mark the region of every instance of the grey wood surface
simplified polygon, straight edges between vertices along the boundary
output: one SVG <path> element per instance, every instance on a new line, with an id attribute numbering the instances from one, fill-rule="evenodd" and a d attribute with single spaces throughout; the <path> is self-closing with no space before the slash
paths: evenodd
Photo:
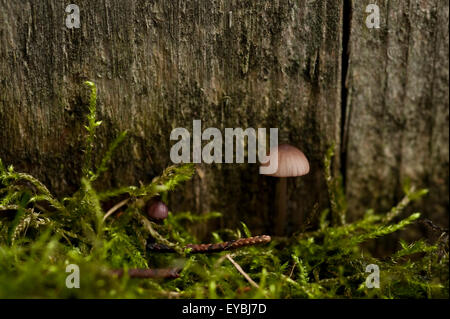
<path id="1" fill-rule="evenodd" d="M 333 164 L 334 173 L 344 173 L 351 214 L 356 217 L 370 207 L 383 211 L 401 197 L 401 183 L 408 176 L 421 187 L 430 187 L 431 193 L 417 208 L 439 221 L 448 221 L 448 2 L 443 0 L 417 1 L 377 1 L 381 9 L 381 28 L 369 30 L 365 25 L 365 7 L 371 1 L 243 0 L 140 1 L 110 0 L 95 1 L 73 0 L 81 9 L 81 29 L 69 29 L 65 25 L 65 0 L 15 1 L 0 0 L 0 158 L 21 170 L 34 174 L 60 195 L 75 190 L 79 181 L 88 90 L 81 85 L 84 80 L 96 82 L 99 92 L 99 116 L 103 123 L 98 135 L 100 155 L 119 131 L 129 130 L 129 138 L 117 152 L 110 172 L 97 186 L 103 188 L 149 181 L 170 163 L 170 131 L 177 126 L 192 130 L 192 119 L 202 119 L 203 128 L 276 127 L 280 128 L 280 142 L 287 142 L 302 149 L 311 162 L 311 174 L 288 181 L 289 221 L 285 231 L 297 231 L 311 213 L 329 206 L 322 161 L 328 145 L 336 144 L 337 155 Z M 259 176 L 256 164 L 198 165 L 199 174 L 185 188 L 170 197 L 170 207 L 173 211 L 192 210 L 200 213 L 212 210 L 224 212 L 221 226 L 236 226 L 238 221 L 244 220 L 255 233 L 271 231 L 274 215 L 275 178 Z M 344 88 L 343 75 L 349 76 Z"/>

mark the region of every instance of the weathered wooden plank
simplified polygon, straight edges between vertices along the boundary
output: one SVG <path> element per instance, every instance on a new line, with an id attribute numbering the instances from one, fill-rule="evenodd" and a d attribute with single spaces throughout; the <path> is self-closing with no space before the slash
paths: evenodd
<path id="1" fill-rule="evenodd" d="M 350 44 L 349 95 L 347 106 L 348 117 L 346 178 L 351 210 L 358 216 L 369 206 L 381 210 L 390 208 L 402 195 L 401 185 L 407 178 L 419 187 L 428 187 L 431 194 L 416 207 L 427 216 L 444 224 L 448 223 L 449 199 L 449 127 L 448 62 L 449 46 L 448 27 L 449 5 L 445 0 L 375 1 L 352 1 L 352 19 Z M 381 7 L 381 29 L 368 29 L 365 24 L 367 4 L 376 3 Z"/>
<path id="2" fill-rule="evenodd" d="M 79 176 L 84 117 L 86 113 L 86 90 L 80 85 L 83 80 L 90 79 L 99 86 L 99 112 L 104 124 L 99 134 L 103 149 L 119 130 L 129 129 L 131 138 L 119 151 L 112 166 L 112 173 L 100 184 L 105 187 L 148 181 L 169 164 L 170 132 L 175 127 L 191 128 L 193 119 L 202 119 L 204 127 L 280 127 L 280 140 L 300 147 L 310 159 L 312 171 L 308 177 L 289 180 L 291 230 L 295 230 L 317 201 L 324 208 L 328 200 L 321 163 L 327 146 L 335 141 L 339 147 L 340 116 L 342 1 L 269 0 L 259 1 L 216 0 L 166 1 L 105 1 L 74 0 L 81 9 L 81 29 L 68 30 L 64 25 L 66 2 L 56 0 L 34 1 L 14 1 L 0 0 L 0 157 L 17 168 L 34 174 L 60 194 L 75 189 Z M 225 213 L 224 226 L 243 219 L 257 232 L 272 228 L 274 180 L 258 175 L 258 165 L 202 165 L 202 177 L 197 177 L 185 190 L 171 199 L 172 209 L 192 209 L 197 211 L 218 210 Z"/>

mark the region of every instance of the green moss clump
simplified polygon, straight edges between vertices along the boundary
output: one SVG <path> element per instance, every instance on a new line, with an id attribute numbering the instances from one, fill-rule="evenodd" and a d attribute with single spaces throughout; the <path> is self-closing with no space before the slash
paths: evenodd
<path id="1" fill-rule="evenodd" d="M 171 166 L 147 185 L 131 186 L 100 192 L 96 190 L 96 181 L 106 170 L 114 151 L 125 138 L 127 133 L 120 134 L 98 165 L 93 165 L 91 155 L 95 148 L 95 128 L 102 124 L 96 120 L 96 89 L 94 83 L 86 82 L 91 89 L 85 153 L 80 188 L 75 194 L 60 201 L 39 180 L 27 174 L 16 172 L 12 166 L 6 168 L 0 160 L 0 298 L 448 298 L 449 285 L 448 266 L 448 231 L 442 231 L 438 240 L 432 243 L 422 240 L 410 243 L 399 241 L 399 251 L 382 259 L 373 257 L 363 248 L 363 244 L 406 228 L 420 219 L 419 212 L 398 220 L 405 207 L 426 194 L 426 190 L 416 190 L 409 185 L 405 185 L 405 198 L 387 214 L 375 214 L 370 208 L 361 220 L 347 224 L 345 217 L 347 208 L 339 179 L 332 179 L 329 167 L 333 154 L 331 148 L 325 159 L 326 175 L 331 201 L 330 209 L 322 212 L 318 230 L 285 238 L 274 239 L 268 246 L 260 247 L 256 246 L 212 254 L 192 254 L 184 247 L 188 243 L 199 243 L 190 230 L 190 226 L 221 216 L 218 212 L 200 216 L 188 212 L 172 214 L 160 225 L 148 219 L 144 213 L 145 203 L 153 197 L 163 195 L 190 179 L 194 173 L 193 165 Z M 111 269 L 150 268 L 162 268 L 179 266 L 182 270 L 178 279 L 139 279 L 111 275 Z M 223 230 L 212 233 L 213 242 L 252 236 L 250 230 L 242 223 L 242 230 Z M 71 263 L 80 267 L 80 289 L 66 288 L 66 268 Z M 365 283 L 369 275 L 366 271 L 368 265 L 377 265 L 380 271 L 380 288 L 368 288 Z M 152 240 L 172 248 L 176 253 L 157 253 L 146 248 Z M 112 200 L 121 204 L 105 212 L 104 203 Z M 237 269 L 231 260 L 238 264 L 252 280 L 247 280 Z"/>

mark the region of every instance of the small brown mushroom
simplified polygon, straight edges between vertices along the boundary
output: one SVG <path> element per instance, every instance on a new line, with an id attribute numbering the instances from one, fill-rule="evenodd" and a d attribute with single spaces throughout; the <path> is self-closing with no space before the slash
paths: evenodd
<path id="1" fill-rule="evenodd" d="M 270 151 L 269 160 L 265 165 L 267 166 L 272 161 L 276 160 L 275 153 L 278 157 L 278 163 L 277 172 L 267 175 L 280 178 L 276 186 L 276 201 L 277 213 L 275 221 L 275 235 L 283 235 L 286 222 L 287 210 L 287 177 L 293 177 L 302 176 L 308 174 L 310 169 L 309 163 L 304 153 L 294 146 L 283 144 L 277 147 L 277 153 L 273 149 Z"/>
<path id="2" fill-rule="evenodd" d="M 149 203 L 149 204 L 147 208 L 147 213 L 148 217 L 156 221 L 161 221 L 167 218 L 168 216 L 168 207 L 160 200 L 154 200 Z"/>

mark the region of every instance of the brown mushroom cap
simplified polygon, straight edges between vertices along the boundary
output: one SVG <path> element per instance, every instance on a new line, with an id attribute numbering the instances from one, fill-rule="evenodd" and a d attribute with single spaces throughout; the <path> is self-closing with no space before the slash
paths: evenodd
<path id="1" fill-rule="evenodd" d="M 168 207 L 161 201 L 158 200 L 153 202 L 148 206 L 147 213 L 147 215 L 151 218 L 157 220 L 162 220 L 168 217 Z"/>
<path id="2" fill-rule="evenodd" d="M 294 177 L 301 176 L 305 175 L 309 173 L 310 168 L 308 160 L 302 151 L 295 147 L 287 144 L 283 144 L 278 146 L 278 166 L 277 171 L 273 174 L 269 174 L 269 176 L 280 177 Z M 265 165 L 269 165 L 270 161 L 274 159 L 275 153 L 271 151 L 269 157 L 269 161 Z"/>

